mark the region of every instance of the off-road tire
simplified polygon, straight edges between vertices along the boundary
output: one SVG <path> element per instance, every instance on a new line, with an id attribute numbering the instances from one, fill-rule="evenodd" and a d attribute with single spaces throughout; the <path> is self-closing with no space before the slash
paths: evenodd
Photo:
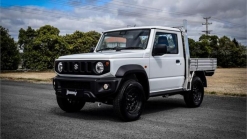
<path id="1" fill-rule="evenodd" d="M 199 107 L 201 104 L 203 100 L 204 94 L 204 89 L 203 84 L 200 78 L 196 76 L 194 76 L 192 82 L 192 84 L 191 91 L 185 93 L 184 98 L 185 102 L 187 106 L 192 108 Z"/>
<path id="2" fill-rule="evenodd" d="M 130 80 L 126 80 L 122 85 L 117 95 L 113 101 L 113 105 L 116 115 L 124 121 L 133 121 L 139 119 L 139 118 L 141 115 L 145 99 L 144 92 L 142 85 L 135 80 L 133 79 L 128 79 Z"/>

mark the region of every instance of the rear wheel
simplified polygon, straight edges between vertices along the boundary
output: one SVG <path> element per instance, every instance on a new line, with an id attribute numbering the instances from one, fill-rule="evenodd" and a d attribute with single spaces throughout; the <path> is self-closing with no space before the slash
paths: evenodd
<path id="1" fill-rule="evenodd" d="M 58 97 L 57 95 L 57 102 L 60 108 L 65 111 L 68 112 L 75 112 L 79 111 L 84 107 L 85 103 L 85 101 L 73 100 L 75 99 L 68 98 Z"/>
<path id="2" fill-rule="evenodd" d="M 200 78 L 196 76 L 194 76 L 192 82 L 192 86 L 191 91 L 187 92 L 184 96 L 185 103 L 186 103 L 188 107 L 199 107 L 201 104 L 203 100 L 204 94 L 204 89 L 203 84 Z"/>
<path id="3" fill-rule="evenodd" d="M 132 79 L 130 79 L 126 81 L 122 86 L 119 93 L 118 94 L 115 98 L 113 104 L 114 110 L 117 115 L 123 120 L 126 121 L 130 121 L 137 120 L 140 116 L 142 112 L 144 99 L 144 93 L 142 85 L 136 81 Z"/>

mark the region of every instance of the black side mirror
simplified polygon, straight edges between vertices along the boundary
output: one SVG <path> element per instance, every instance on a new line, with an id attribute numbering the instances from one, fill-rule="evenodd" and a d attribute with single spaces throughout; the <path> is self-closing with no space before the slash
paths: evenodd
<path id="1" fill-rule="evenodd" d="M 159 56 L 167 53 L 167 45 L 165 44 L 158 44 L 154 46 L 152 54 L 154 56 Z"/>
<path id="2" fill-rule="evenodd" d="M 91 47 L 89 52 L 92 52 L 90 53 L 94 52 L 95 47 Z"/>

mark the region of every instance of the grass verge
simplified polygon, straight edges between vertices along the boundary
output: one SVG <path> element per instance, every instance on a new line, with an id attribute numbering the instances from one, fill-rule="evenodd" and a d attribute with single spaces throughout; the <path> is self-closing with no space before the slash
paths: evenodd
<path id="1" fill-rule="evenodd" d="M 45 83 L 49 84 L 52 83 L 52 78 L 50 79 L 44 79 L 30 78 L 19 78 L 5 77 L 0 77 L 0 79 L 10 80 L 15 81 L 24 81 L 34 83 Z"/>
<path id="2" fill-rule="evenodd" d="M 213 95 L 224 96 L 239 97 L 247 97 L 247 94 L 233 93 L 235 92 L 230 93 L 226 93 L 211 91 L 205 91 L 204 93 L 209 95 Z"/>

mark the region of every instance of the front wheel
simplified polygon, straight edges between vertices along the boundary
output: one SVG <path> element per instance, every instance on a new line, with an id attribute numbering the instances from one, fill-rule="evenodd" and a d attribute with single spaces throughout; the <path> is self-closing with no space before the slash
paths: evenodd
<path id="1" fill-rule="evenodd" d="M 136 81 L 132 79 L 128 80 L 122 85 L 122 86 L 119 93 L 118 94 L 115 98 L 113 102 L 113 105 L 115 113 L 123 120 L 126 121 L 133 121 L 139 119 L 140 116 L 142 112 L 144 99 L 144 91 L 142 85 Z"/>
<path id="2" fill-rule="evenodd" d="M 186 103 L 188 107 L 199 107 L 201 104 L 203 100 L 204 94 L 204 88 L 202 82 L 200 78 L 196 76 L 194 76 L 192 82 L 192 86 L 191 91 L 187 92 L 184 96 L 185 103 Z"/>
<path id="3" fill-rule="evenodd" d="M 79 111 L 84 107 L 85 103 L 85 101 L 73 100 L 75 99 L 68 98 L 58 97 L 57 95 L 57 102 L 60 108 L 65 111 L 68 112 L 75 112 Z"/>

